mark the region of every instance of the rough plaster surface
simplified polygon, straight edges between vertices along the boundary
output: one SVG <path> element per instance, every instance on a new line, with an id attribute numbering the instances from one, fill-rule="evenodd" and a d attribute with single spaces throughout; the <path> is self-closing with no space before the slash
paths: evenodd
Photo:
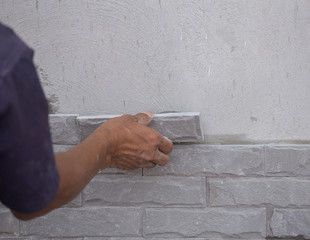
<path id="1" fill-rule="evenodd" d="M 271 140 L 309 141 L 310 131 L 309 113 L 310 105 L 309 93 L 310 89 L 310 50 L 309 46 L 310 30 L 310 0 L 219 0 L 191 1 L 183 0 L 173 1 L 149 0 L 100 1 L 96 0 L 25 0 L 21 1 L 1 0 L 0 5 L 0 21 L 12 26 L 36 51 L 35 60 L 42 82 L 53 112 L 62 113 L 76 113 L 88 115 L 135 113 L 150 109 L 156 113 L 164 111 L 198 111 L 202 113 L 202 122 L 204 133 L 208 135 L 230 136 L 230 141 L 243 140 L 253 140 L 258 141 Z"/>

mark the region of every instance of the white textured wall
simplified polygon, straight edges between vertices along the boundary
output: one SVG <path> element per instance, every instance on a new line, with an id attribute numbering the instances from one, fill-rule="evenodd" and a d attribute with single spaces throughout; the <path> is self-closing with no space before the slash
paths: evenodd
<path id="1" fill-rule="evenodd" d="M 258 141 L 293 140 L 310 140 L 310 1 L 306 0 L 164 0 L 36 0 L 0 0 L 0 20 L 14 28 L 29 45 L 36 50 L 35 60 L 47 95 L 58 113 L 100 114 L 133 113 L 149 109 L 155 112 L 170 111 L 200 111 L 202 115 L 202 124 L 206 135 L 238 140 L 245 139 Z"/>

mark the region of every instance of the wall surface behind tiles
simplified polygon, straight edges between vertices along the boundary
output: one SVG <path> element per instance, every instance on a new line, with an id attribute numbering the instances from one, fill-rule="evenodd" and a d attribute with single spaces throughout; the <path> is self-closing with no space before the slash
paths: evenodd
<path id="1" fill-rule="evenodd" d="M 10 26 L 36 51 L 35 62 L 53 113 L 76 113 L 86 115 L 129 113 L 151 110 L 158 113 L 165 111 L 198 111 L 202 113 L 201 119 L 204 130 L 209 139 L 220 137 L 224 139 L 264 141 L 287 140 L 293 142 L 297 140 L 310 141 L 310 63 L 310 0 L 192 0 L 121 0 L 25 0 L 21 1 L 7 0 L 0 0 L 0 20 Z"/>

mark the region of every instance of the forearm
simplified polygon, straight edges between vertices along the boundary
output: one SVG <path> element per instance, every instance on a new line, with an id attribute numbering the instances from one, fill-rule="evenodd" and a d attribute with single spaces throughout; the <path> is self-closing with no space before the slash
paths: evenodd
<path id="1" fill-rule="evenodd" d="M 16 217 L 23 220 L 31 219 L 45 214 L 67 203 L 76 197 L 88 183 L 98 172 L 99 169 L 103 169 L 108 167 L 117 168 L 125 170 L 131 170 L 139 168 L 152 168 L 157 164 L 163 166 L 169 161 L 168 153 L 172 152 L 173 146 L 172 142 L 155 131 L 146 126 L 152 119 L 152 113 L 146 114 L 138 114 L 134 116 L 128 115 L 124 115 L 121 117 L 115 118 L 103 124 L 92 133 L 88 138 L 76 147 L 66 152 L 62 153 L 56 155 L 56 164 L 60 179 L 59 187 L 56 195 L 49 205 L 42 210 L 32 214 L 23 214 L 12 212 Z"/>
<path id="2" fill-rule="evenodd" d="M 98 172 L 99 169 L 107 168 L 107 164 L 105 164 L 106 148 L 106 141 L 102 135 L 97 133 L 95 133 L 86 140 L 74 148 L 66 152 L 60 153 L 55 156 L 56 164 L 60 179 L 57 193 L 53 200 L 43 209 L 32 214 L 24 214 L 13 212 L 16 217 L 22 220 L 28 220 L 45 214 L 69 202 L 76 197 L 89 182 Z"/>

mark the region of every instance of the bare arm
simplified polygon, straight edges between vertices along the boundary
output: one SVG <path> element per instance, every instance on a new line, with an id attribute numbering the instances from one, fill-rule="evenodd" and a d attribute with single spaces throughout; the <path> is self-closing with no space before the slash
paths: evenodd
<path id="1" fill-rule="evenodd" d="M 170 160 L 168 155 L 173 149 L 172 142 L 155 131 L 145 126 L 152 121 L 151 112 L 146 112 L 149 114 L 138 114 L 134 116 L 128 115 L 113 119 L 103 124 L 83 142 L 74 148 L 66 152 L 57 154 L 56 157 L 56 163 L 60 178 L 60 184 L 56 195 L 47 207 L 33 214 L 25 214 L 13 212 L 16 217 L 22 220 L 28 220 L 45 214 L 69 202 L 77 196 L 93 177 L 97 174 L 99 170 L 109 167 L 117 168 L 127 170 L 131 170 L 144 167 L 151 168 L 157 164 L 163 166 Z"/>

